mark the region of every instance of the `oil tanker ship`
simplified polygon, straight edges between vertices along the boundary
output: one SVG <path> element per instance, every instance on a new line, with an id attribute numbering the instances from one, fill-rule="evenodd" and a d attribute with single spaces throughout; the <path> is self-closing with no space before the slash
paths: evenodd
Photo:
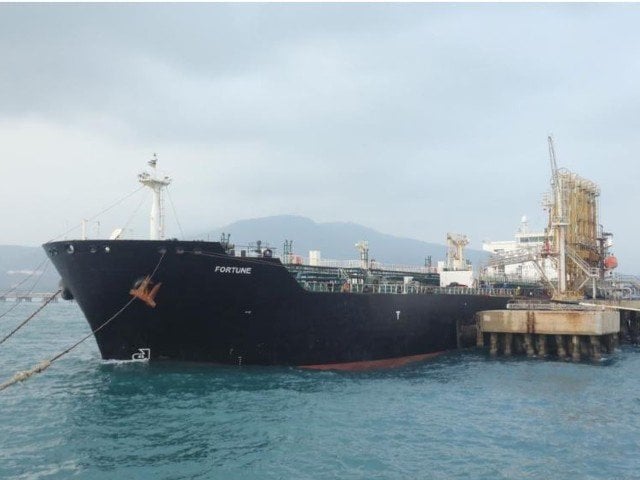
<path id="1" fill-rule="evenodd" d="M 512 296 L 510 291 L 439 286 L 439 275 L 426 267 L 410 269 L 384 268 L 363 257 L 360 265 L 347 267 L 300 264 L 292 255 L 275 256 L 269 247 L 237 251 L 227 238 L 219 242 L 163 240 L 162 209 L 162 191 L 170 182 L 169 178 L 156 176 L 154 159 L 152 173 L 141 173 L 139 181 L 154 191 L 150 240 L 120 240 L 116 231 L 109 240 L 69 240 L 45 243 L 43 247 L 62 278 L 63 297 L 76 299 L 94 334 L 103 359 L 134 360 L 138 359 L 209 362 L 236 365 L 286 365 L 320 369 L 357 369 L 399 365 L 459 347 L 462 328 L 472 326 L 476 311 L 505 308 Z"/>

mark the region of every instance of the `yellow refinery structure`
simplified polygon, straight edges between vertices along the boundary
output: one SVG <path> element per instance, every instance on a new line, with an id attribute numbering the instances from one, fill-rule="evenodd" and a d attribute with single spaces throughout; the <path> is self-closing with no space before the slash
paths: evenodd
<path id="1" fill-rule="evenodd" d="M 531 356 L 535 355 L 544 356 L 551 351 L 563 359 L 569 351 L 574 360 L 579 360 L 583 354 L 596 360 L 600 358 L 603 343 L 608 353 L 613 351 L 620 329 L 620 313 L 616 310 L 625 307 L 614 307 L 610 309 L 592 304 L 578 303 L 590 289 L 594 302 L 599 279 L 604 279 L 605 271 L 614 268 L 617 263 L 614 257 L 607 257 L 607 251 L 611 244 L 610 234 L 602 232 L 599 222 L 598 198 L 601 193 L 598 185 L 565 169 L 558 169 L 552 138 L 548 137 L 552 176 L 552 194 L 545 203 L 549 213 L 549 225 L 544 235 L 542 247 L 521 254 L 519 260 L 534 262 L 550 287 L 556 300 L 575 301 L 576 304 L 560 303 L 533 304 L 523 303 L 511 305 L 507 310 L 484 311 L 477 314 L 477 345 L 483 346 L 487 338 L 490 343 L 490 353 L 496 356 L 500 350 L 504 355 L 511 355 L 513 349 Z M 541 266 L 545 262 L 551 261 L 557 266 L 557 280 L 552 282 Z M 518 255 L 512 254 L 511 259 L 518 259 Z"/>
<path id="2" fill-rule="evenodd" d="M 572 300 L 583 298 L 585 292 L 595 298 L 597 288 L 606 286 L 599 280 L 604 280 L 606 271 L 614 268 L 617 264 L 615 257 L 608 257 L 607 250 L 612 245 L 611 234 L 602 232 L 599 220 L 599 202 L 600 189 L 597 184 L 565 169 L 557 167 L 553 141 L 550 136 L 548 140 L 552 176 L 551 181 L 552 193 L 545 198 L 545 206 L 549 214 L 549 223 L 544 232 L 529 232 L 525 216 L 515 242 L 485 242 L 482 248 L 495 254 L 489 260 L 484 272 L 485 278 L 504 276 L 506 281 L 531 281 L 542 280 L 550 290 L 555 299 Z"/>
<path id="3" fill-rule="evenodd" d="M 558 284 L 553 296 L 561 299 L 582 298 L 584 290 L 592 287 L 594 297 L 596 284 L 603 274 L 605 250 L 610 244 L 610 235 L 602 232 L 599 223 L 598 199 L 600 192 L 598 185 L 565 169 L 558 169 L 556 162 L 553 141 L 548 137 L 552 174 L 552 199 L 547 204 L 549 211 L 549 228 L 553 235 L 553 246 L 542 254 L 557 257 L 558 273 Z"/>

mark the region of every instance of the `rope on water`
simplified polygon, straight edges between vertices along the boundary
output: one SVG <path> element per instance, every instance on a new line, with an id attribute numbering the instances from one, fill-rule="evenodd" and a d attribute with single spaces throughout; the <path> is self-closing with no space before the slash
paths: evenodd
<path id="1" fill-rule="evenodd" d="M 22 322 L 8 334 L 0 340 L 0 345 L 4 343 L 6 340 L 12 336 L 32 319 L 43 309 L 52 301 L 54 300 L 57 295 L 61 293 L 62 289 L 60 289 L 51 296 L 33 313 L 25 320 Z"/>
<path id="2" fill-rule="evenodd" d="M 89 338 L 94 335 L 106 326 L 128 308 L 134 300 L 135 302 L 136 297 L 132 297 L 126 304 L 111 317 L 97 328 L 78 341 L 74 344 L 55 356 L 51 359 L 51 363 L 63 357 Z"/>
<path id="3" fill-rule="evenodd" d="M 41 372 L 48 368 L 51 364 L 51 360 L 44 360 L 33 367 L 32 369 L 24 371 L 17 372 L 11 379 L 1 384 L 0 385 L 0 391 L 1 391 L 14 384 L 23 381 L 27 379 L 33 375 Z"/>
<path id="4" fill-rule="evenodd" d="M 50 359 L 41 362 L 37 364 L 29 370 L 17 372 L 12 378 L 0 385 L 0 391 L 2 391 L 10 386 L 27 379 L 36 374 L 40 373 L 50 367 L 53 363 L 69 353 L 89 338 L 94 335 L 106 326 L 121 314 L 135 301 L 136 297 L 132 297 L 128 302 L 113 315 L 98 327 L 69 347 L 56 355 Z M 161 254 L 161 256 L 150 277 L 153 278 L 163 260 L 166 252 Z M 60 292 L 59 290 L 56 294 Z"/>

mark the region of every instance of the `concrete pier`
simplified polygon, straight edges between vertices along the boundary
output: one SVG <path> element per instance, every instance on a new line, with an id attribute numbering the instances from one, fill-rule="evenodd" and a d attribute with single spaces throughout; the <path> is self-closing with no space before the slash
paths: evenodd
<path id="1" fill-rule="evenodd" d="M 23 293 L 12 292 L 0 296 L 0 302 L 43 302 L 48 300 L 53 294 L 53 292 L 49 293 L 38 292 L 34 293 Z M 51 301 L 58 302 L 58 296 Z"/>
<path id="2" fill-rule="evenodd" d="M 601 358 L 602 344 L 608 353 L 612 351 L 620 328 L 620 315 L 618 311 L 599 308 L 574 308 L 560 309 L 553 305 L 546 309 L 535 310 L 521 309 L 485 311 L 478 313 L 476 317 L 478 333 L 477 338 L 477 346 L 485 345 L 485 335 L 490 336 L 490 354 L 508 356 L 520 351 L 530 357 L 554 354 L 563 359 L 569 355 L 574 362 L 586 358 L 597 360 Z"/>

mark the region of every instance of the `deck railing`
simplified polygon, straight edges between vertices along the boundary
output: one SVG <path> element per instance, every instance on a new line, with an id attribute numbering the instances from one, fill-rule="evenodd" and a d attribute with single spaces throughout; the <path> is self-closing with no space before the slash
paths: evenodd
<path id="1" fill-rule="evenodd" d="M 322 282 L 309 282 L 305 281 L 300 284 L 307 290 L 313 292 L 344 292 L 362 294 L 435 294 L 505 296 L 516 296 L 516 289 L 502 288 L 479 288 L 457 287 L 442 287 L 428 286 L 405 284 L 346 284 Z"/>
<path id="2" fill-rule="evenodd" d="M 437 269 L 434 267 L 422 266 L 411 266 L 400 264 L 386 264 L 372 260 L 369 263 L 369 268 L 375 270 L 412 273 L 417 274 L 437 273 Z M 362 260 L 343 260 L 321 259 L 316 266 L 323 267 L 353 269 L 358 268 L 362 268 L 363 264 Z M 311 266 L 309 262 L 305 260 L 304 265 Z"/>

